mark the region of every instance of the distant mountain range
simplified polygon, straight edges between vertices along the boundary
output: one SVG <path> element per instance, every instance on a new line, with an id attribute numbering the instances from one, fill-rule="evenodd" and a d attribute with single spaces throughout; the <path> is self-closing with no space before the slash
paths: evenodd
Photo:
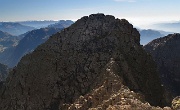
<path id="1" fill-rule="evenodd" d="M 47 40 L 51 35 L 56 33 L 74 23 L 70 20 L 60 20 L 60 21 L 54 24 L 49 25 L 50 23 L 54 23 L 54 21 L 30 21 L 22 22 L 27 25 L 28 24 L 32 26 L 36 24 L 36 22 L 38 26 L 48 25 L 49 26 L 45 28 L 35 29 L 31 31 L 24 31 L 27 33 L 24 33 L 18 36 L 14 36 L 9 34 L 6 32 L 4 32 L 0 31 L 0 62 L 9 66 L 10 67 L 12 67 L 16 65 L 21 58 L 23 56 L 28 53 L 33 51 L 36 47 Z M 8 23 L 11 24 L 16 24 L 16 23 Z M 13 30 L 13 27 L 10 29 Z M 2 23 L 1 24 L 2 26 Z"/>
<path id="2" fill-rule="evenodd" d="M 22 34 L 28 31 L 30 31 L 36 28 L 28 26 L 26 26 L 19 23 L 13 22 L 2 22 L 4 23 L 0 23 L 0 29 L 1 31 L 9 33 L 9 34 L 17 36 Z"/>
<path id="3" fill-rule="evenodd" d="M 73 21 L 69 20 L 60 20 L 60 21 L 54 24 L 49 25 L 48 27 L 62 28 L 64 28 L 68 27 L 74 23 Z"/>
<path id="4" fill-rule="evenodd" d="M 14 67 L 24 55 L 31 52 L 39 45 L 45 42 L 51 35 L 56 33 L 60 31 L 61 29 L 62 31 L 62 27 L 60 30 L 60 28 L 56 28 L 50 27 L 52 28 L 48 27 L 50 28 L 43 28 L 35 30 L 32 31 L 27 33 L 23 39 L 19 41 L 19 43 L 16 47 L 12 48 L 9 49 L 4 52 L 5 53 L 0 54 L 0 61 L 4 64 L 8 65 L 10 67 Z"/>
<path id="5" fill-rule="evenodd" d="M 4 52 L 5 53 L 0 53 L 0 61 L 5 64 L 6 64 L 11 67 L 15 66 L 22 56 L 32 51 L 40 44 L 47 40 L 45 37 L 46 36 L 46 37 L 59 31 L 58 29 L 56 30 L 55 28 L 59 28 L 62 29 L 67 27 L 73 24 L 74 22 L 70 20 L 62 20 L 58 21 L 25 21 L 14 23 L 0 23 L 0 26 L 9 27 L 8 29 L 12 32 L 14 31 L 14 28 L 23 28 L 25 24 L 28 28 L 29 26 L 33 27 L 33 29 L 46 26 L 49 28 L 43 28 L 31 31 L 30 31 L 27 30 L 22 32 L 26 32 L 18 36 L 14 36 L 9 34 L 5 32 L 0 31 L 1 38 L 0 45 L 0 52 Z M 147 29 L 148 30 L 143 29 L 139 29 L 140 35 L 140 41 L 141 45 L 144 45 L 157 38 L 162 37 L 170 33 L 170 32 L 161 31 L 157 30 Z M 40 33 L 44 31 L 44 33 L 46 33 L 45 30 L 48 30 L 47 35 L 43 34 L 41 35 L 43 36 L 39 36 Z M 23 40 L 19 42 L 20 39 L 21 40 L 21 39 Z M 30 43 L 31 41 L 35 43 Z M 7 49 L 5 52 L 3 51 L 6 49 Z M 19 43 L 19 45 L 18 46 L 18 41 Z M 15 26 L 10 26 L 13 25 Z M 44 40 L 43 38 L 44 36 Z"/>
<path id="6" fill-rule="evenodd" d="M 70 20 L 63 20 L 55 21 L 51 20 L 47 21 L 49 20 L 45 20 L 43 21 L 27 21 L 11 22 L 0 22 L 0 31 L 6 32 L 12 35 L 18 36 L 32 30 L 37 29 L 48 27 L 63 28 L 65 28 L 69 26 L 74 22 Z"/>
<path id="7" fill-rule="evenodd" d="M 154 24 L 149 27 L 152 27 L 153 29 L 164 30 L 165 31 L 176 32 L 180 33 L 180 21 L 176 22 L 173 22 L 161 23 Z"/>
<path id="8" fill-rule="evenodd" d="M 18 42 L 20 39 L 20 37 L 14 36 L 6 32 L 4 32 L 0 31 L 0 53 L 5 52 L 3 51 L 9 48 L 15 47 L 18 43 Z"/>
<path id="9" fill-rule="evenodd" d="M 140 34 L 140 42 L 143 46 L 144 45 L 157 38 L 165 36 L 158 31 L 150 29 L 146 29 L 148 30 L 139 30 Z"/>
<path id="10" fill-rule="evenodd" d="M 57 21 L 49 20 L 46 20 L 42 21 L 22 21 L 17 23 L 19 23 L 23 25 L 24 25 L 36 28 L 38 29 L 39 28 L 43 28 L 48 26 L 49 25 L 54 24 L 59 22 Z"/>

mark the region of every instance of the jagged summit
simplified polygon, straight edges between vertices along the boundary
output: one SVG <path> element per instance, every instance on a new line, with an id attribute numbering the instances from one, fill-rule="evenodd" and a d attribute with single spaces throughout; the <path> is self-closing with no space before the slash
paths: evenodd
<path id="1" fill-rule="evenodd" d="M 163 46 L 167 44 L 167 43 L 171 43 L 173 41 L 180 39 L 179 35 L 180 37 L 180 34 L 178 33 L 173 33 L 175 34 L 170 34 L 164 37 L 158 38 L 148 43 L 147 46 L 144 47 L 146 47 L 150 46 L 154 48 L 155 49 L 157 48 L 155 47 L 162 46 Z"/>
<path id="2" fill-rule="evenodd" d="M 119 29 L 118 31 L 126 32 L 127 34 L 138 35 L 139 33 L 134 27 L 133 29 L 133 25 L 128 22 L 127 20 L 123 19 L 115 19 L 115 17 L 111 15 L 107 15 L 101 14 L 97 13 L 99 14 L 92 14 L 88 16 L 85 16 L 78 20 L 77 21 L 74 25 L 78 24 L 78 28 L 80 26 L 84 27 L 87 31 L 89 25 L 89 27 L 93 27 L 96 29 L 92 30 L 94 34 L 97 28 L 97 32 L 98 31 L 102 30 L 102 35 L 107 33 L 103 33 L 103 31 L 109 31 L 113 30 L 114 28 Z M 141 39 L 136 36 L 138 38 L 135 38 L 135 43 L 139 43 L 140 40 Z M 134 36 L 132 36 L 132 41 L 133 39 L 133 37 L 136 37 Z M 111 30 L 107 30 L 107 29 L 111 29 Z M 87 26 L 85 27 L 83 26 Z"/>
<path id="3" fill-rule="evenodd" d="M 52 36 L 43 44 L 39 46 L 30 54 L 24 56 L 18 64 L 16 68 L 11 72 L 1 93 L 0 104 L 0 108 L 4 110 L 15 109 L 13 108 L 20 109 L 34 110 L 41 109 L 62 110 L 69 109 L 74 106 L 73 104 L 77 105 L 76 99 L 77 101 L 80 96 L 85 96 L 92 93 L 96 96 L 91 97 L 99 102 L 94 105 L 82 105 L 90 108 L 95 108 L 101 105 L 105 109 L 109 107 L 103 105 L 103 100 L 107 100 L 111 98 L 113 94 L 115 94 L 122 89 L 122 91 L 129 93 L 135 100 L 140 95 L 135 96 L 136 93 L 144 95 L 144 99 L 139 98 L 140 102 L 148 101 L 150 104 L 155 105 L 163 106 L 164 99 L 163 98 L 163 91 L 156 70 L 154 63 L 151 57 L 147 55 L 139 43 L 140 34 L 127 20 L 121 19 L 123 20 L 116 19 L 113 16 L 101 14 L 92 14 L 92 15 L 84 17 L 80 19 L 69 27 Z M 102 90 L 107 89 L 111 94 L 102 93 L 97 95 L 96 90 L 102 86 Z M 102 98 L 98 96 L 103 94 L 106 96 Z M 77 108 L 81 106 L 75 106 L 76 109 L 82 109 L 84 108 Z M 134 90 L 131 94 L 130 90 Z M 119 99 L 115 102 L 118 103 Z M 122 95 L 123 97 L 127 95 Z"/>

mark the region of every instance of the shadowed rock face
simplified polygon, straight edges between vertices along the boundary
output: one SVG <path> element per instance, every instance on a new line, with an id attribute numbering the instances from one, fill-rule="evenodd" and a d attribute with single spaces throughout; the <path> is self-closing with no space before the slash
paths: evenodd
<path id="1" fill-rule="evenodd" d="M 6 81 L 5 80 L 8 74 L 8 67 L 7 66 L 0 63 L 0 82 Z"/>
<path id="2" fill-rule="evenodd" d="M 92 15 L 81 18 L 76 23 L 56 34 L 50 37 L 48 41 L 36 48 L 34 52 L 23 57 L 15 69 L 11 72 L 1 93 L 0 104 L 0 108 L 4 110 L 14 109 L 31 110 L 43 109 L 58 110 L 58 109 L 62 110 L 66 104 L 69 108 L 71 103 L 76 103 L 76 101 L 81 95 L 85 96 L 93 91 L 103 85 L 104 82 L 108 82 L 103 86 L 112 93 L 116 92 L 121 89 L 121 86 L 125 85 L 135 92 L 143 93 L 146 101 L 153 105 L 163 105 L 163 92 L 156 70 L 154 63 L 150 56 L 148 56 L 139 43 L 140 37 L 139 33 L 129 22 L 124 19 L 120 20 L 110 15 L 98 14 L 92 14 Z M 88 108 L 97 106 L 90 105 Z M 126 92 L 130 91 L 128 88 Z"/>
<path id="3" fill-rule="evenodd" d="M 64 110 L 68 109 L 69 110 L 171 110 L 171 108 L 169 107 L 159 108 L 161 107 L 155 107 L 151 106 L 148 102 L 145 101 L 145 97 L 141 94 L 139 93 L 135 93 L 135 92 L 130 90 L 127 86 L 124 85 L 125 83 L 123 79 L 119 75 L 115 74 L 118 73 L 118 69 L 117 69 L 119 65 L 117 63 L 112 57 L 111 59 L 104 69 L 103 68 L 102 73 L 100 77 L 98 77 L 98 86 L 97 86 L 89 93 L 83 96 L 81 96 L 72 104 L 64 104 L 62 109 Z M 177 102 L 176 100 L 175 104 Z"/>
<path id="4" fill-rule="evenodd" d="M 161 78 L 163 82 L 166 87 L 167 88 L 172 92 L 174 96 L 180 95 L 180 73 L 180 53 L 180 34 L 171 34 L 167 36 L 154 40 L 146 45 L 145 47 L 144 45 L 144 49 L 152 55 L 154 59 L 157 64 L 160 74 Z"/>

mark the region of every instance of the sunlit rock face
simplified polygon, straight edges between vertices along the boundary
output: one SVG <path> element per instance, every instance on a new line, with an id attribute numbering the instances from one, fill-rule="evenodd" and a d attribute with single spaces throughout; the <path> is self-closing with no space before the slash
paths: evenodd
<path id="1" fill-rule="evenodd" d="M 152 105 L 157 105 L 162 106 L 164 103 L 163 92 L 156 69 L 155 64 L 152 59 L 143 49 L 139 42 L 140 38 L 139 32 L 125 19 L 116 19 L 112 15 L 96 14 L 91 14 L 93 15 L 83 17 L 69 27 L 52 36 L 43 44 L 39 46 L 30 54 L 24 56 L 18 64 L 16 68 L 11 72 L 1 93 L 0 104 L 0 108 L 4 110 L 14 109 L 27 110 L 37 110 L 42 109 L 59 110 L 74 109 L 78 108 L 84 110 L 90 108 L 96 108 L 99 104 L 104 109 L 108 108 L 107 106 L 114 105 L 109 101 L 103 104 L 103 100 L 111 100 L 112 95 L 114 94 L 123 100 L 129 97 L 133 100 L 137 99 L 139 103 L 143 104 L 146 100 Z M 86 99 L 86 103 L 77 102 L 77 101 Z"/>

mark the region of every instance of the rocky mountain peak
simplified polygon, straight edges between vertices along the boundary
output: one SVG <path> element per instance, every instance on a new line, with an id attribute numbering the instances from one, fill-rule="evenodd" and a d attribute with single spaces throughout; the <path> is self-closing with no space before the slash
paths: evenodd
<path id="1" fill-rule="evenodd" d="M 113 94 L 118 94 L 117 91 L 121 92 L 121 86 L 123 91 L 126 91 L 135 98 L 140 97 L 133 92 L 144 95 L 141 96 L 145 98 L 139 98 L 140 102 L 147 101 L 153 105 L 163 106 L 164 102 L 163 96 L 163 92 L 158 75 L 156 71 L 156 67 L 151 57 L 147 55 L 147 54 L 139 44 L 140 36 L 138 31 L 126 20 L 115 19 L 113 16 L 101 14 L 92 14 L 92 15 L 84 17 L 80 19 L 69 27 L 52 36 L 43 44 L 39 46 L 31 53 L 24 56 L 10 74 L 1 93 L 0 106 L 3 110 L 16 109 L 36 110 L 39 109 L 64 110 L 73 108 L 73 104 L 78 105 L 84 105 L 79 108 L 83 110 L 83 106 L 90 108 L 95 108 L 101 105 L 107 109 L 107 104 L 103 104 L 103 100 L 107 100 L 112 97 Z M 99 100 L 98 103 L 87 106 L 82 104 L 81 102 L 77 102 L 81 96 L 85 97 L 89 94 L 94 95 L 87 100 L 93 99 L 94 101 Z M 98 91 L 102 94 L 98 94 L 95 90 L 99 90 L 102 85 L 102 90 Z M 104 93 L 106 88 L 112 94 Z M 107 96 L 102 97 L 99 96 L 103 94 Z M 131 94 L 130 90 L 134 90 Z M 108 101 L 109 105 L 112 101 Z M 118 98 L 121 95 L 117 95 Z M 123 98 L 126 95 L 122 95 Z M 118 103 L 118 99 L 115 103 Z"/>
<path id="2" fill-rule="evenodd" d="M 154 40 L 148 44 L 144 46 L 144 49 L 151 54 L 153 58 L 157 64 L 160 75 L 163 83 L 166 87 L 173 95 L 174 96 L 180 95 L 180 88 L 179 90 L 180 84 L 180 68 L 179 70 L 180 62 L 180 34 L 178 33 L 174 33 L 176 34 L 170 34 L 164 37 L 157 39 Z"/>
<path id="3" fill-rule="evenodd" d="M 123 19 L 115 19 L 115 17 L 111 15 L 97 14 L 93 14 L 91 15 L 82 17 L 81 19 L 77 20 L 77 22 L 70 27 L 72 29 L 76 29 L 77 27 L 79 31 L 83 32 L 82 35 L 83 36 L 76 36 L 80 38 L 77 39 L 87 39 L 87 40 L 100 37 L 107 36 L 112 31 L 120 32 L 128 34 L 132 34 L 132 36 L 130 40 L 128 40 L 132 43 L 137 43 L 138 45 L 140 40 L 139 33 L 135 28 L 133 28 L 132 24 L 130 24 L 127 20 Z M 69 28 L 67 28 L 65 31 L 68 31 Z M 84 36 L 85 35 L 87 36 Z"/>
<path id="4" fill-rule="evenodd" d="M 158 38 L 148 43 L 145 47 L 147 48 L 149 46 L 153 47 L 154 51 L 156 48 L 156 47 L 160 47 L 168 44 L 169 43 L 174 42 L 176 40 L 180 39 L 179 35 L 180 37 L 180 34 L 178 33 L 173 33 L 175 34 L 170 34 L 164 37 Z"/>

